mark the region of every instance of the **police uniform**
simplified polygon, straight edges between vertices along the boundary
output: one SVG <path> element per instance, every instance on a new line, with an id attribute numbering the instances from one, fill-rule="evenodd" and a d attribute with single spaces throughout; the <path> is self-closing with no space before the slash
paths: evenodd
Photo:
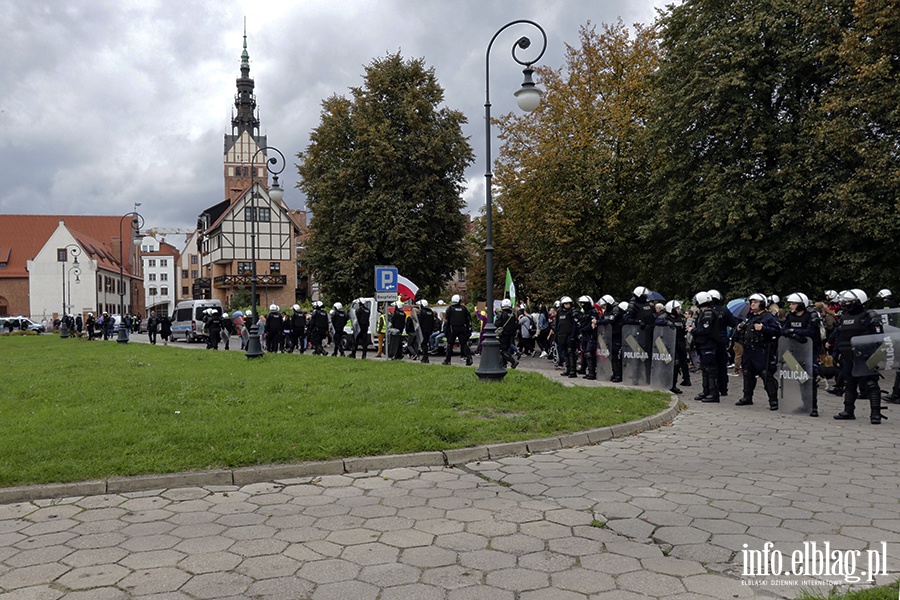
<path id="1" fill-rule="evenodd" d="M 442 364 L 450 364 L 454 344 L 459 341 L 461 354 L 465 357 L 467 366 L 473 363 L 468 343 L 471 333 L 471 320 L 469 311 L 457 301 L 457 302 L 448 307 L 445 313 L 445 327 L 444 331 L 447 339 L 446 356 Z"/>
<path id="2" fill-rule="evenodd" d="M 879 315 L 874 310 L 866 310 L 862 304 L 868 299 L 861 290 L 854 289 L 844 293 L 842 298 L 843 310 L 835 335 L 837 347 L 841 357 L 841 368 L 845 383 L 844 400 L 844 410 L 833 418 L 840 420 L 855 420 L 855 403 L 859 395 L 869 399 L 870 405 L 870 423 L 875 424 L 881 423 L 881 395 L 878 383 L 878 375 L 858 376 L 853 375 L 853 365 L 852 338 L 858 336 L 883 333 L 883 326 Z"/>
<path id="3" fill-rule="evenodd" d="M 745 322 L 739 326 L 740 339 L 744 349 L 741 363 L 743 374 L 743 396 L 735 405 L 742 406 L 751 405 L 754 391 L 756 386 L 757 377 L 761 377 L 768 397 L 770 410 L 778 410 L 778 385 L 775 379 L 776 362 L 775 341 L 780 334 L 781 329 L 778 321 L 773 314 L 761 306 L 759 312 L 750 314 Z"/>

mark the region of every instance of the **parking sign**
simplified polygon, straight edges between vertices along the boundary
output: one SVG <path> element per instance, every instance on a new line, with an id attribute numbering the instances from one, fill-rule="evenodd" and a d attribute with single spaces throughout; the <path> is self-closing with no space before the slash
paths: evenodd
<path id="1" fill-rule="evenodd" d="M 398 289 L 398 269 L 393 266 L 375 266 L 375 289 L 376 293 L 383 292 L 381 293 L 390 292 L 396 293 Z"/>

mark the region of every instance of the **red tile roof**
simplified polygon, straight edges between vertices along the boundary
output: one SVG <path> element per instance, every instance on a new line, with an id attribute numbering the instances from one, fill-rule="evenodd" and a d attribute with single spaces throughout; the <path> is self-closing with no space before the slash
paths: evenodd
<path id="1" fill-rule="evenodd" d="M 8 265 L 6 269 L 0 269 L 0 278 L 28 277 L 26 262 L 34 258 L 57 228 L 61 219 L 89 257 L 97 260 L 101 268 L 113 271 L 119 270 L 118 255 L 119 234 L 122 217 L 118 216 L 49 215 L 0 215 L 0 254 L 9 250 Z M 125 251 L 125 271 L 131 273 L 130 252 Z M 121 227 L 125 236 L 129 236 L 129 228 L 127 224 Z"/>

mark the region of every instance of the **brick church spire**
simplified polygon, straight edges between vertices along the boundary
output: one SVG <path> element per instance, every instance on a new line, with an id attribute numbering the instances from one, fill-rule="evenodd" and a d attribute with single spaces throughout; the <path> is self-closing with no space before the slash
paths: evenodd
<path id="1" fill-rule="evenodd" d="M 235 96 L 235 112 L 232 119 L 232 134 L 238 136 L 246 130 L 254 137 L 258 137 L 260 123 L 257 111 L 256 98 L 254 94 L 255 82 L 250 76 L 249 54 L 247 48 L 246 21 L 245 17 L 243 43 L 243 51 L 241 55 L 241 75 L 236 81 L 237 92 Z"/>

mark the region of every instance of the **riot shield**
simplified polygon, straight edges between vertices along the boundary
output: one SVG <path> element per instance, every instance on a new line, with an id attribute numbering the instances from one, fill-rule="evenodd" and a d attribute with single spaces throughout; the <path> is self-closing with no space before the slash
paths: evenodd
<path id="1" fill-rule="evenodd" d="M 813 346 L 812 341 L 807 339 L 804 344 L 793 338 L 779 337 L 777 353 L 779 385 L 779 404 L 782 411 L 808 414 L 812 410 L 813 387 L 815 383 L 814 377 Z"/>
<path id="2" fill-rule="evenodd" d="M 598 330 L 597 367 L 597 378 L 604 381 L 608 380 L 612 375 L 611 350 L 611 325 L 607 324 L 599 324 Z"/>
<path id="3" fill-rule="evenodd" d="M 891 309 L 883 309 L 874 311 L 881 317 L 884 331 L 887 332 L 900 331 L 900 308 L 895 308 Z"/>
<path id="4" fill-rule="evenodd" d="M 356 312 L 359 304 L 356 300 L 351 305 L 349 312 L 349 316 L 351 321 L 352 327 L 352 332 L 354 340 L 354 343 L 360 331 L 360 328 Z"/>
<path id="5" fill-rule="evenodd" d="M 653 329 L 641 329 L 639 325 L 624 325 L 622 329 L 623 378 L 623 382 L 632 385 L 650 385 L 650 351 Z"/>
<path id="6" fill-rule="evenodd" d="M 887 331 L 882 334 L 875 334 L 852 337 L 851 342 L 854 361 L 853 366 L 853 375 L 858 377 L 875 375 L 888 370 L 895 370 L 899 368 L 897 352 L 900 351 L 900 331 Z"/>
<path id="7" fill-rule="evenodd" d="M 656 326 L 654 330 L 651 351 L 650 386 L 667 391 L 673 387 L 675 365 L 675 338 L 676 334 L 675 329 L 667 326 Z"/>

